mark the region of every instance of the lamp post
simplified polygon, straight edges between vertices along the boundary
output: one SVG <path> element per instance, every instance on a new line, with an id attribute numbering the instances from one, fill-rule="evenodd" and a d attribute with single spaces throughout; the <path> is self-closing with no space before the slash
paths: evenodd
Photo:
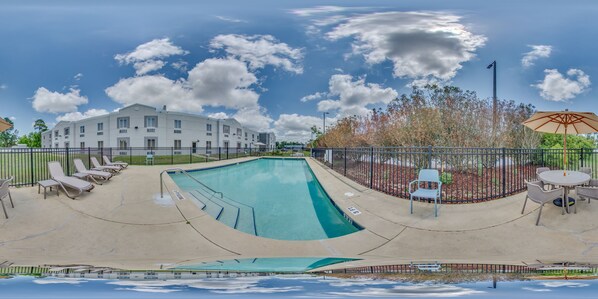
<path id="1" fill-rule="evenodd" d="M 497 65 L 496 60 L 491 63 L 491 64 L 487 66 L 487 69 L 493 68 L 493 106 L 492 127 L 492 134 L 493 138 L 495 137 L 497 122 L 497 88 L 496 79 Z"/>
<path id="2" fill-rule="evenodd" d="M 326 115 L 330 113 L 328 112 L 323 112 L 323 136 L 326 132 L 326 127 L 325 125 Z"/>

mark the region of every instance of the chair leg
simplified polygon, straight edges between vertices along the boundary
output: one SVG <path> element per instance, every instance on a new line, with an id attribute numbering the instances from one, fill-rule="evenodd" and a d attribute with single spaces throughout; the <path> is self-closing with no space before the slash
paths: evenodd
<path id="1" fill-rule="evenodd" d="M 437 198 L 434 198 L 434 203 L 435 217 L 439 216 L 438 215 L 437 210 Z"/>
<path id="2" fill-rule="evenodd" d="M 6 209 L 4 203 L 2 199 L 0 199 L 0 204 L 1 202 L 2 206 L 5 216 L 6 219 L 8 219 L 8 217 Z"/>
<path id="3" fill-rule="evenodd" d="M 525 209 L 528 198 L 528 196 L 526 195 L 523 207 L 521 213 L 522 214 L 523 214 Z"/>
<path id="4" fill-rule="evenodd" d="M 8 193 L 9 198 L 12 208 L 14 208 L 14 205 L 10 191 Z"/>
<path id="5" fill-rule="evenodd" d="M 544 204 L 542 204 L 539 211 L 538 217 L 536 222 L 536 226 L 540 225 L 539 224 L 540 219 L 542 212 L 542 211 Z"/>

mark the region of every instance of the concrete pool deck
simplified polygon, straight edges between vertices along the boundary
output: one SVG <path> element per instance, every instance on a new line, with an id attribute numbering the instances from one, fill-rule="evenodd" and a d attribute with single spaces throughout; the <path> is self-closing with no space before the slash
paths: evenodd
<path id="1" fill-rule="evenodd" d="M 202 211 L 190 200 L 190 196 L 183 192 L 184 200 L 176 199 L 172 190 L 179 190 L 170 177 L 165 175 L 165 199 L 160 198 L 159 174 L 162 170 L 170 168 L 196 169 L 238 163 L 256 158 L 243 158 L 233 160 L 173 166 L 131 166 L 105 184 L 72 201 L 62 193 L 58 197 L 51 192 L 45 201 L 35 187 L 10 188 L 16 208 L 7 207 L 10 219 L 0 219 L 0 261 L 25 266 L 79 264 L 135 270 L 167 269 L 174 266 L 221 260 L 263 257 L 340 257 L 357 258 L 363 260 L 329 266 L 333 268 L 370 265 L 397 264 L 421 261 L 436 261 L 444 263 L 473 263 L 528 264 L 563 262 L 598 263 L 598 202 L 588 205 L 587 201 L 578 203 L 577 214 L 562 215 L 559 207 L 545 205 L 539 227 L 534 225 L 539 205 L 529 202 L 524 215 L 520 215 L 525 193 L 484 203 L 440 206 L 438 219 L 433 217 L 433 204 L 415 202 L 413 215 L 409 214 L 409 201 L 386 195 L 359 185 L 330 170 L 311 158 L 306 159 L 323 187 L 341 209 L 366 229 L 359 232 L 337 238 L 312 241 L 287 241 L 267 239 L 246 234 L 224 225 Z M 362 212 L 358 215 L 350 215 L 347 207 L 355 207 Z"/>

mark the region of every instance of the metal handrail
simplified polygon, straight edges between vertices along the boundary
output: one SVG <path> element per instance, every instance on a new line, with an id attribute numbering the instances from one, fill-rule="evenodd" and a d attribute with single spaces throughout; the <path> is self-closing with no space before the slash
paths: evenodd
<path id="1" fill-rule="evenodd" d="M 183 169 L 179 168 L 171 168 L 163 170 L 160 174 L 160 188 L 161 198 L 163 198 L 163 178 L 162 176 L 164 172 L 170 172 L 179 171 L 184 174 L 191 179 L 207 189 L 211 191 L 215 194 L 219 194 L 221 199 L 224 197 L 223 193 L 218 191 L 216 191 L 211 188 L 200 181 L 194 177 L 188 174 L 188 172 Z"/>

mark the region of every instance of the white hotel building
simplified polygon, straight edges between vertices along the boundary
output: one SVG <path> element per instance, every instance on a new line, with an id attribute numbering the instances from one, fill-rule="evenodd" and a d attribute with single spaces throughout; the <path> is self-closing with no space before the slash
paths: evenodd
<path id="1" fill-rule="evenodd" d="M 176 149 L 187 148 L 215 148 L 219 147 L 237 149 L 257 148 L 271 150 L 275 148 L 275 138 L 273 133 L 261 133 L 270 137 L 265 139 L 268 143 L 259 143 L 259 132 L 246 128 L 233 118 L 225 119 L 216 119 L 195 114 L 167 111 L 165 106 L 161 111 L 147 105 L 135 104 L 108 114 L 75 121 L 61 121 L 52 129 L 42 133 L 42 147 L 47 148 L 90 148 L 172 148 Z"/>

